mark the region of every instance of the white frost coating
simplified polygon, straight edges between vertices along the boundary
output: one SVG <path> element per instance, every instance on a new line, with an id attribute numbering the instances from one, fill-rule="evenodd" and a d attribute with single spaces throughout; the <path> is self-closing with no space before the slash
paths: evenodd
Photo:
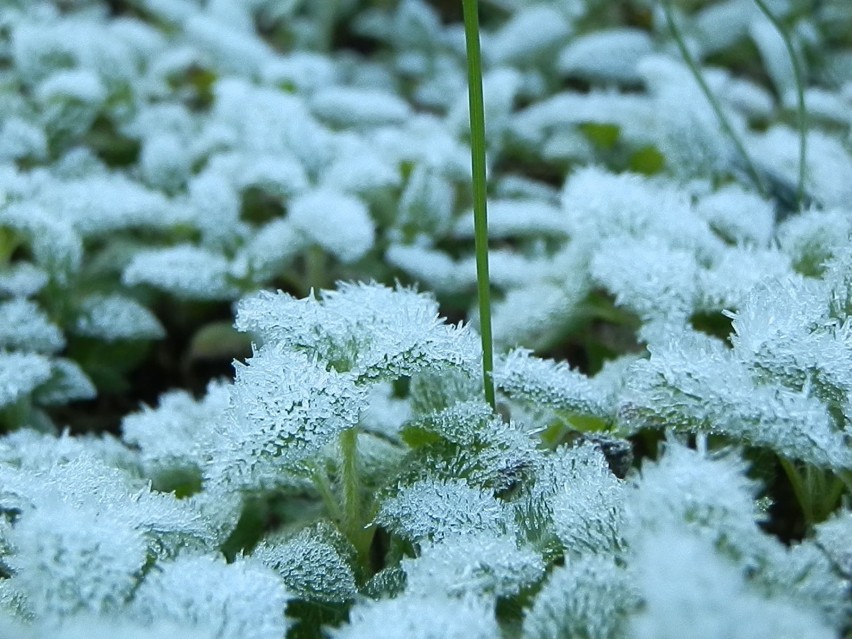
<path id="1" fill-rule="evenodd" d="M 220 254 L 201 248 L 190 245 L 180 245 L 174 247 L 144 251 L 137 254 L 125 269 L 122 278 L 123 283 L 129 286 L 145 284 L 186 299 L 212 300 L 231 299 L 238 296 L 240 290 L 230 282 L 230 264 L 226 258 Z"/>
<path id="2" fill-rule="evenodd" d="M 365 89 L 337 86 L 318 90 L 310 100 L 311 109 L 320 118 L 334 125 L 350 127 L 367 127 L 388 124 L 399 124 L 408 118 L 411 113 L 409 105 L 395 94 L 375 89 Z"/>
<path id="3" fill-rule="evenodd" d="M 545 585 L 537 595 L 533 604 L 526 612 L 523 624 L 523 639 L 555 639 L 571 637 L 585 637 L 599 639 L 617 639 L 624 636 L 629 616 L 640 604 L 632 576 L 627 570 L 616 565 L 611 557 L 591 555 L 570 561 L 554 569 Z"/>
<path id="4" fill-rule="evenodd" d="M 48 142 L 45 133 L 41 127 L 20 117 L 13 117 L 5 120 L 0 127 L 0 159 L 8 162 L 28 158 L 42 161 L 46 158 L 48 150 Z"/>
<path id="5" fill-rule="evenodd" d="M 365 408 L 365 391 L 355 385 L 351 374 L 327 370 L 324 363 L 313 357 L 273 345 L 267 345 L 257 350 L 246 365 L 236 363 L 236 380 L 230 392 L 233 406 L 226 419 L 227 426 L 216 432 L 212 439 L 212 451 L 204 472 L 213 480 L 235 488 L 261 487 L 278 472 L 317 453 L 343 431 L 356 425 L 361 411 Z"/>
<path id="6" fill-rule="evenodd" d="M 0 304 L 0 349 L 28 350 L 44 353 L 54 353 L 62 349 L 66 343 L 61 331 L 34 302 L 22 299 L 16 299 Z"/>
<path id="7" fill-rule="evenodd" d="M 361 258 L 372 248 L 375 238 L 375 226 L 365 204 L 357 198 L 336 191 L 323 189 L 310 192 L 297 198 L 290 204 L 288 218 L 296 229 L 300 230 L 315 243 L 323 248 L 344 263 L 354 262 Z"/>
<path id="8" fill-rule="evenodd" d="M 50 377 L 51 371 L 50 361 L 46 357 L 32 353 L 11 353 L 0 351 L 0 408 L 4 407 L 13 403 L 23 396 L 31 392 Z"/>
<path id="9" fill-rule="evenodd" d="M 143 178 L 150 185 L 168 192 L 177 191 L 185 182 L 191 173 L 192 158 L 185 142 L 174 135 L 162 133 L 151 136 L 144 142 L 139 159 L 139 167 Z"/>
<path id="10" fill-rule="evenodd" d="M 484 54 L 498 63 L 509 64 L 527 62 L 551 52 L 566 41 L 571 32 L 571 27 L 565 14 L 555 7 L 544 3 L 521 8 L 483 46 Z M 535 33 L 535 38 L 529 35 Z"/>
<path id="11" fill-rule="evenodd" d="M 73 100 L 91 106 L 100 106 L 107 97 L 107 91 L 100 79 L 95 73 L 85 70 L 55 72 L 36 88 L 36 96 L 39 101 L 46 105 L 52 102 L 57 102 L 67 100 Z"/>
<path id="12" fill-rule="evenodd" d="M 299 231 L 294 227 L 291 221 L 285 218 L 274 220 L 257 231 L 242 248 L 235 259 L 235 264 L 244 264 L 247 271 L 255 281 L 268 281 L 287 267 L 291 261 L 309 245 L 309 240 Z"/>
<path id="13" fill-rule="evenodd" d="M 339 628 L 327 631 L 332 639 L 457 639 L 493 639 L 501 634 L 494 612 L 494 604 L 488 599 L 471 597 L 459 598 L 430 593 L 426 596 L 405 595 L 379 601 L 369 601 L 356 605 L 350 613 L 349 623 Z"/>
<path id="14" fill-rule="evenodd" d="M 638 84 L 641 78 L 637 70 L 637 65 L 641 58 L 653 51 L 653 41 L 647 32 L 632 28 L 619 28 L 590 33 L 574 38 L 562 51 L 559 57 L 558 68 L 563 74 L 605 83 Z"/>
<path id="15" fill-rule="evenodd" d="M 117 520 L 93 508 L 77 508 L 57 501 L 43 503 L 34 510 L 24 513 L 11 531 L 10 540 L 16 550 L 8 560 L 15 573 L 14 587 L 25 595 L 27 604 L 41 619 L 60 618 L 83 612 L 105 613 L 118 611 L 130 596 L 147 556 L 147 545 L 142 535 L 125 521 Z"/>
<path id="16" fill-rule="evenodd" d="M 71 401 L 93 399 L 97 394 L 97 390 L 91 380 L 75 361 L 63 358 L 56 358 L 51 363 L 51 377 L 47 382 L 36 390 L 33 396 L 37 404 L 44 406 L 65 404 Z"/>
<path id="17" fill-rule="evenodd" d="M 733 243 L 755 245 L 759 247 L 768 247 L 774 232 L 775 214 L 772 204 L 757 194 L 747 190 L 738 184 L 729 184 L 701 198 L 695 208 L 696 214 L 708 222 L 715 232 Z"/>
<path id="18" fill-rule="evenodd" d="M 273 57 L 273 52 L 265 42 L 253 33 L 246 33 L 230 27 L 225 23 L 205 15 L 194 15 L 187 20 L 184 27 L 188 39 L 210 56 L 218 68 L 225 72 L 258 77 L 265 66 Z"/>
<path id="19" fill-rule="evenodd" d="M 751 590 L 735 566 L 728 563 L 714 551 L 710 544 L 694 538 L 680 529 L 668 529 L 646 539 L 637 550 L 636 566 L 637 582 L 644 605 L 643 610 L 631 623 L 632 636 L 638 639 L 681 639 L 686 628 L 694 639 L 715 639 L 722 636 L 737 639 L 795 639 L 807 636 L 816 639 L 829 639 L 836 636 L 834 631 L 823 624 L 816 615 L 783 598 L 770 600 Z"/>
<path id="20" fill-rule="evenodd" d="M 143 621 L 168 621 L 189 625 L 212 634 L 219 639 L 281 639 L 286 633 L 290 624 L 284 615 L 284 609 L 291 596 L 286 590 L 280 577 L 261 564 L 247 560 L 240 560 L 228 565 L 224 560 L 206 556 L 186 556 L 169 563 L 161 564 L 149 573 L 136 593 L 131 611 Z"/>
<path id="21" fill-rule="evenodd" d="M 745 247 L 731 247 L 724 250 L 717 261 L 707 269 L 703 269 L 698 273 L 699 307 L 711 311 L 733 308 L 740 308 L 751 291 L 756 287 L 765 282 L 782 279 L 793 275 L 792 266 L 788 256 L 775 249 L 762 250 Z"/>
<path id="22" fill-rule="evenodd" d="M 16 262 L 0 269 L 0 295 L 21 298 L 26 298 L 35 295 L 48 283 L 49 275 L 42 269 L 29 262 Z"/>
<path id="23" fill-rule="evenodd" d="M 476 595 L 491 595 L 501 597 L 511 597 L 516 595 L 524 588 L 532 585 L 544 576 L 545 565 L 540 555 L 529 548 L 519 547 L 513 537 L 483 533 L 446 538 L 439 543 L 427 543 L 422 546 L 420 555 L 415 559 L 404 559 L 401 565 L 407 576 L 407 593 L 423 596 L 438 592 L 454 596 Z"/>
<path id="24" fill-rule="evenodd" d="M 74 329 L 78 334 L 101 339 L 109 342 L 121 340 L 146 340 L 162 338 L 166 333 L 157 318 L 146 308 L 133 299 L 119 294 L 90 296 L 83 301 Z"/>
<path id="25" fill-rule="evenodd" d="M 374 522 L 413 542 L 432 540 L 437 541 L 457 535 L 484 533 L 497 535 L 514 532 L 514 526 L 509 509 L 487 492 L 470 486 L 463 480 L 458 479 L 445 481 L 426 479 L 402 488 L 397 495 L 384 500 Z"/>
<path id="26" fill-rule="evenodd" d="M 448 256 L 444 252 L 414 245 L 391 245 L 385 253 L 385 260 L 391 265 L 395 266 L 431 290 L 441 293 L 458 293 L 473 289 L 476 281 L 475 263 L 470 262 L 456 263 Z"/>

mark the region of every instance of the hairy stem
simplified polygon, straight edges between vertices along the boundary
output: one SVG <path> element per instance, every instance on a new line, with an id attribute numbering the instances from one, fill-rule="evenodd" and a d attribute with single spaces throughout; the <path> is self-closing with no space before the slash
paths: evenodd
<path id="1" fill-rule="evenodd" d="M 754 0 L 756 4 L 777 30 L 785 44 L 793 69 L 797 98 L 797 123 L 799 131 L 799 168 L 797 188 L 797 203 L 800 210 L 804 201 L 804 188 L 806 167 L 807 145 L 807 113 L 805 104 L 803 79 L 799 59 L 788 31 L 780 21 L 769 9 L 763 0 Z"/>
<path id="2" fill-rule="evenodd" d="M 760 174 L 716 97 L 707 84 L 697 63 L 689 51 L 674 17 L 670 2 L 672 0 L 662 0 L 661 4 L 669 28 L 680 52 L 682 57 L 711 107 L 722 129 L 733 143 L 745 166 L 747 173 L 757 189 L 765 196 L 768 191 Z"/>
<path id="3" fill-rule="evenodd" d="M 472 178 L 478 296 L 482 350 L 483 380 L 485 399 L 493 408 L 496 404 L 492 374 L 493 368 L 493 344 L 491 322 L 490 287 L 488 252 L 486 159 L 485 121 L 480 48 L 478 7 L 477 0 L 463 0 L 468 72 L 472 167 Z"/>
<path id="4" fill-rule="evenodd" d="M 364 520 L 361 486 L 359 478 L 357 446 L 358 428 L 351 428 L 341 432 L 340 441 L 342 461 L 342 527 L 346 535 L 355 548 L 362 565 L 369 569 L 369 551 L 372 541 L 374 531 Z"/>

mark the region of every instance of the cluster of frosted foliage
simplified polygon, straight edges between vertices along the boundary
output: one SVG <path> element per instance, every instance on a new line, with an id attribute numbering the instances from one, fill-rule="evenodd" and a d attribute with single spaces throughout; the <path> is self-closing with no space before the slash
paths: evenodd
<path id="1" fill-rule="evenodd" d="M 328 190 L 322 190 L 304 194 L 292 202 L 289 217 L 294 227 L 303 233 L 314 244 L 319 246 L 345 263 L 353 262 L 362 257 L 372 248 L 375 233 L 373 222 L 365 205 L 355 198 Z"/>
<path id="2" fill-rule="evenodd" d="M 343 535 L 331 524 L 324 523 L 304 529 L 292 537 L 282 535 L 265 537 L 252 553 L 252 557 L 280 574 L 289 592 L 301 599 L 334 603 L 342 603 L 353 600 L 358 594 L 358 588 L 351 563 L 354 552 Z"/>
<path id="3" fill-rule="evenodd" d="M 273 570 L 250 560 L 239 560 L 229 565 L 222 559 L 206 556 L 186 556 L 158 566 L 144 581 L 135 594 L 132 606 L 132 614 L 149 623 L 157 621 L 170 621 L 209 632 L 214 636 L 224 639 L 280 639 L 287 631 L 289 623 L 284 614 L 285 605 L 291 597 L 282 580 Z"/>

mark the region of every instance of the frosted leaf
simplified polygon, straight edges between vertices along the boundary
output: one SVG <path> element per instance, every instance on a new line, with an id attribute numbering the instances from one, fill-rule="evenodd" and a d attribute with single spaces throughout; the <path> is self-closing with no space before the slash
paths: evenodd
<path id="1" fill-rule="evenodd" d="M 315 354 L 339 370 L 352 372 L 361 380 L 391 379 L 425 369 L 450 365 L 474 371 L 478 358 L 475 336 L 465 328 L 445 324 L 440 319 L 436 302 L 429 296 L 404 288 L 391 289 L 377 284 L 341 284 L 336 291 L 323 291 L 321 302 L 311 298 L 299 300 L 283 293 L 275 294 L 264 292 L 245 298 L 238 303 L 236 325 L 239 330 L 252 332 L 264 341 L 283 343 L 291 348 Z"/>
<path id="2" fill-rule="evenodd" d="M 452 443 L 464 446 L 469 446 L 484 436 L 483 431 L 493 423 L 494 415 L 490 406 L 480 400 L 460 401 L 445 409 L 419 416 L 407 424 L 408 428 L 421 429 L 435 434 Z"/>
<path id="3" fill-rule="evenodd" d="M 235 186 L 229 183 L 229 175 L 226 179 L 217 171 L 208 169 L 190 179 L 187 186 L 189 198 L 188 204 L 191 208 L 194 222 L 201 231 L 206 244 L 216 246 L 227 246 L 233 242 L 238 233 L 240 213 L 240 198 Z"/>
<path id="4" fill-rule="evenodd" d="M 62 218 L 85 237 L 102 237 L 117 231 L 138 228 L 164 229 L 173 225 L 174 208 L 162 193 L 152 190 L 119 174 L 106 174 L 53 183 L 39 194 L 38 203 L 46 210 L 61 212 Z"/>
<path id="5" fill-rule="evenodd" d="M 599 168 L 592 167 L 579 170 L 570 176 L 563 189 L 562 200 L 570 235 L 577 241 L 595 242 L 607 237 L 632 237 L 646 240 L 651 236 L 660 237 L 673 249 L 683 249 L 694 252 L 701 260 L 714 256 L 722 246 L 721 240 L 715 236 L 707 223 L 692 211 L 687 192 L 663 183 L 656 183 L 646 178 L 629 174 L 613 175 Z"/>
<path id="6" fill-rule="evenodd" d="M 838 514 L 817 526 L 814 543 L 823 551 L 838 571 L 848 579 L 852 579 L 852 548 L 849 544 L 849 540 L 852 536 L 852 512 L 848 510 L 841 510 Z"/>
<path id="7" fill-rule="evenodd" d="M 230 392 L 232 408 L 227 417 L 227 427 L 217 431 L 206 474 L 216 480 L 220 479 L 237 488 L 263 485 L 276 471 L 316 454 L 342 432 L 356 425 L 361 411 L 365 408 L 365 392 L 355 385 L 352 375 L 329 370 L 315 357 L 269 345 L 257 349 L 246 365 L 236 363 L 236 380 Z"/>
<path id="8" fill-rule="evenodd" d="M 289 198 L 302 192 L 309 186 L 305 168 L 291 150 L 273 152 L 248 151 L 217 154 L 208 165 L 209 172 L 220 177 L 226 177 L 229 182 L 241 192 L 253 187 L 275 198 Z"/>
<path id="9" fill-rule="evenodd" d="M 670 440 L 658 462 L 644 462 L 640 478 L 634 480 L 634 488 L 627 496 L 628 525 L 626 529 L 632 541 L 655 535 L 661 528 L 686 526 L 716 544 L 736 549 L 738 554 L 752 550 L 756 537 L 761 535 L 756 523 L 761 517 L 755 504 L 757 485 L 746 476 L 746 465 L 735 455 L 709 457 Z"/>
<path id="10" fill-rule="evenodd" d="M 488 224 L 489 238 L 498 239 L 513 237 L 539 236 L 562 238 L 566 233 L 565 216 L 563 211 L 547 202 L 533 199 L 502 199 L 489 201 L 488 206 Z M 454 236 L 463 239 L 472 239 L 474 235 L 473 212 L 469 212 L 454 227 Z"/>
<path id="11" fill-rule="evenodd" d="M 572 29 L 567 17 L 557 8 L 544 4 L 533 4 L 518 11 L 494 34 L 484 47 L 485 53 L 497 63 L 510 64 L 524 63 L 546 55 L 551 52 L 568 39 Z M 528 36 L 532 33 L 536 33 L 535 39 Z"/>
<path id="12" fill-rule="evenodd" d="M 783 456 L 804 461 L 817 466 L 838 469 L 852 467 L 852 453 L 846 441 L 849 435 L 839 430 L 826 405 L 808 392 L 791 390 L 778 383 L 755 384 L 751 371 L 720 344 L 703 337 L 684 334 L 677 340 L 662 347 L 662 342 L 652 347 L 650 359 L 635 363 L 621 398 L 619 412 L 622 422 L 629 427 L 666 427 L 723 434 L 733 439 L 771 448 Z"/>
<path id="13" fill-rule="evenodd" d="M 284 270 L 291 262 L 297 256 L 307 247 L 309 240 L 299 231 L 295 228 L 289 219 L 278 219 L 272 221 L 254 233 L 239 253 L 235 263 L 243 262 L 254 280 L 260 282 L 269 281 Z"/>
<path id="14" fill-rule="evenodd" d="M 852 232 L 852 212 L 844 209 L 835 209 L 828 211 L 812 210 L 787 218 L 778 228 L 778 240 L 782 250 L 790 256 L 797 271 L 810 276 L 822 274 L 826 262 L 840 249 L 848 245 Z"/>
<path id="15" fill-rule="evenodd" d="M 785 43 L 777 29 L 769 20 L 761 16 L 760 18 L 753 20 L 749 26 L 749 34 L 757 47 L 766 70 L 774 85 L 776 92 L 787 106 L 795 105 L 795 96 L 796 88 L 794 67 Z"/>
<path id="16" fill-rule="evenodd" d="M 440 367 L 419 372 L 410 379 L 408 401 L 412 411 L 418 418 L 423 417 L 429 419 L 447 409 L 455 410 L 455 404 L 470 404 L 471 408 L 482 403 L 482 394 L 481 379 L 477 371 L 446 367 Z M 460 410 L 467 414 L 467 410 L 463 405 Z M 482 408 L 474 408 L 474 412 L 478 412 Z"/>
<path id="17" fill-rule="evenodd" d="M 475 265 L 467 262 L 460 263 L 456 262 L 444 252 L 415 245 L 390 245 L 385 254 L 385 259 L 389 264 L 398 268 L 418 282 L 439 293 L 447 294 L 460 293 L 473 288 L 476 280 Z"/>
<path id="18" fill-rule="evenodd" d="M 451 223 L 456 198 L 455 187 L 448 178 L 422 164 L 418 164 L 414 168 L 400 197 L 398 207 L 398 224 L 404 231 L 443 234 Z"/>
<path id="19" fill-rule="evenodd" d="M 34 303 L 28 300 L 16 299 L 6 302 L 0 303 L 0 349 L 25 349 L 45 353 L 53 353 L 62 349 L 65 344 L 65 340 L 58 326 L 52 323 L 40 308 Z"/>
<path id="20" fill-rule="evenodd" d="M 72 360 L 63 358 L 56 358 L 51 361 L 51 377 L 34 392 L 33 397 L 38 405 L 62 405 L 72 401 L 87 400 L 92 399 L 97 395 L 97 391 L 92 381 L 80 367 L 77 363 Z"/>
<path id="21" fill-rule="evenodd" d="M 683 637 L 684 628 L 689 628 L 690 637 L 697 639 L 728 637 L 735 639 L 765 639 L 809 637 L 828 639 L 836 635 L 822 620 L 793 601 L 782 598 L 767 599 L 750 590 L 736 568 L 717 555 L 708 543 L 700 541 L 683 532 L 668 529 L 647 538 L 638 551 L 636 566 L 637 581 L 644 604 L 643 611 L 632 620 L 632 635 L 639 639 L 671 639 Z"/>
<path id="22" fill-rule="evenodd" d="M 402 487 L 396 495 L 383 501 L 374 522 L 405 538 L 414 542 L 430 540 L 439 541 L 449 537 L 480 532 L 498 535 L 513 531 L 514 527 L 509 510 L 497 499 L 485 491 L 472 487 L 465 480 L 421 480 L 409 486 Z"/>
<path id="23" fill-rule="evenodd" d="M 510 290 L 504 299 L 493 304 L 493 331 L 495 343 L 498 347 L 516 347 L 520 345 L 535 349 L 545 349 L 558 341 L 558 340 L 577 318 L 581 303 L 586 297 L 590 289 L 587 273 L 571 273 L 572 279 L 559 283 L 545 281 L 533 283 L 529 286 Z"/>
<path id="24" fill-rule="evenodd" d="M 89 296 L 82 302 L 74 329 L 77 334 L 110 342 L 125 340 L 148 340 L 162 338 L 165 334 L 162 326 L 156 317 L 146 308 L 133 299 L 119 294 Z"/>
<path id="25" fill-rule="evenodd" d="M 282 639 L 290 625 L 283 612 L 291 596 L 279 576 L 261 564 L 246 560 L 238 560 L 231 564 L 209 556 L 187 556 L 168 563 L 160 563 L 150 571 L 136 592 L 132 606 L 133 614 L 145 622 L 168 621 L 187 625 L 212 634 L 219 639 Z"/>
<path id="26" fill-rule="evenodd" d="M 15 634 L 16 639 L 35 639 L 48 636 L 52 639 L 114 639 L 119 636 L 123 639 L 216 639 L 211 631 L 195 629 L 186 625 L 157 621 L 152 624 L 134 622 L 130 620 L 110 617 L 99 617 L 85 614 L 62 620 L 60 624 L 38 624 L 27 628 L 33 630 L 33 634 Z M 0 626 L 0 637 L 5 637 Z"/>
<path id="27" fill-rule="evenodd" d="M 121 425 L 124 441 L 140 449 L 141 461 L 147 476 L 168 472 L 197 473 L 204 465 L 204 448 L 212 433 L 223 423 L 226 410 L 230 402 L 229 386 L 223 383 L 210 383 L 203 399 L 197 400 L 184 391 L 171 391 L 161 396 L 157 409 L 143 407 L 142 411 L 125 416 Z"/>
<path id="28" fill-rule="evenodd" d="M 750 244 L 760 247 L 768 247 L 774 232 L 775 214 L 771 203 L 754 193 L 737 184 L 730 184 L 701 198 L 698 202 L 695 209 L 697 215 L 706 220 L 714 231 L 730 242 L 738 244 Z"/>
<path id="29" fill-rule="evenodd" d="M 16 262 L 0 269 L 0 296 L 4 296 L 24 298 L 34 296 L 47 284 L 49 277 L 44 270 L 29 262 Z"/>
<path id="30" fill-rule="evenodd" d="M 420 555 L 415 559 L 403 559 L 402 565 L 407 577 L 406 594 L 425 596 L 438 591 L 453 596 L 478 595 L 490 595 L 500 597 L 511 597 L 517 595 L 521 590 L 538 582 L 544 576 L 545 566 L 540 555 L 528 548 L 519 547 L 513 538 L 486 533 L 445 538 L 439 543 L 429 543 L 422 545 Z"/>
<path id="31" fill-rule="evenodd" d="M 227 23 L 206 15 L 197 14 L 190 17 L 183 25 L 187 39 L 212 58 L 215 65 L 223 72 L 258 77 L 266 65 L 273 57 L 273 52 L 261 38 L 252 33 L 232 28 Z"/>
<path id="32" fill-rule="evenodd" d="M 58 502 L 45 502 L 34 510 L 22 514 L 9 537 L 16 551 L 8 560 L 14 572 L 13 585 L 26 596 L 27 605 L 40 618 L 62 617 L 82 612 L 104 613 L 119 610 L 130 596 L 147 557 L 147 545 L 142 535 L 127 524 L 93 508 L 80 509 Z"/>
<path id="33" fill-rule="evenodd" d="M 182 298 L 196 300 L 227 300 L 239 296 L 239 289 L 231 282 L 229 261 L 223 255 L 195 246 L 185 244 L 172 247 L 138 252 L 125 269 L 122 278 L 123 283 L 128 286 L 145 284 Z"/>
<path id="34" fill-rule="evenodd" d="M 366 140 L 354 135 L 342 135 L 333 161 L 322 173 L 321 186 L 330 190 L 358 194 L 369 195 L 383 189 L 398 187 L 401 181 L 400 171 L 394 163 Z"/>
<path id="35" fill-rule="evenodd" d="M 499 389 L 513 399 L 538 405 L 544 405 L 562 411 L 584 415 L 591 415 L 608 420 L 612 410 L 609 400 L 595 382 L 576 370 L 572 370 L 567 363 L 533 357 L 531 350 L 517 349 L 500 361 L 494 372 L 494 382 Z"/>
<path id="36" fill-rule="evenodd" d="M 338 70 L 334 62 L 325 55 L 309 51 L 297 51 L 293 50 L 282 56 L 278 56 L 267 63 L 262 72 L 265 85 L 293 87 L 298 94 L 310 94 L 321 88 L 333 85 L 338 79 Z"/>
<path id="37" fill-rule="evenodd" d="M 184 142 L 176 136 L 162 133 L 150 137 L 145 141 L 142 147 L 139 160 L 139 166 L 142 177 L 149 185 L 167 192 L 175 192 L 185 183 L 191 172 L 192 158 Z"/>
<path id="38" fill-rule="evenodd" d="M 639 599 L 631 574 L 607 556 L 588 556 L 570 560 L 563 566 L 556 567 L 526 613 L 523 622 L 523 639 L 616 639 L 625 636 L 629 615 L 639 607 Z"/>
<path id="39" fill-rule="evenodd" d="M 35 264 L 41 267 L 60 282 L 64 282 L 69 274 L 79 269 L 82 260 L 83 250 L 81 238 L 67 222 L 59 219 L 40 206 L 29 203 L 15 203 L 0 209 L 0 226 L 7 227 L 22 234 L 30 245 Z"/>
<path id="40" fill-rule="evenodd" d="M 107 96 L 107 90 L 96 73 L 83 69 L 60 71 L 53 73 L 38 85 L 35 96 L 40 103 L 44 106 L 67 100 L 79 102 L 83 104 L 98 107 L 103 103 Z"/>
<path id="41" fill-rule="evenodd" d="M 25 159 L 44 160 L 48 153 L 48 142 L 44 131 L 38 126 L 21 118 L 14 117 L 6 119 L 0 128 L 0 160 L 5 162 Z"/>
<path id="42" fill-rule="evenodd" d="M 292 537 L 276 536 L 263 538 L 253 552 L 251 556 L 280 574 L 289 592 L 302 600 L 340 603 L 354 600 L 358 593 L 357 583 L 351 565 L 355 553 L 341 533 L 328 524 L 322 523 L 301 531 Z"/>
<path id="43" fill-rule="evenodd" d="M 587 553 L 614 553 L 622 548 L 621 530 L 626 496 L 622 482 L 613 475 L 601 450 L 593 444 L 585 443 L 573 448 L 561 448 L 538 468 L 533 484 L 516 504 L 516 512 L 520 523 L 534 533 L 550 526 L 568 555 L 581 555 Z"/>
<path id="44" fill-rule="evenodd" d="M 402 637 L 409 639 L 493 639 L 500 636 L 500 629 L 495 618 L 493 603 L 487 599 L 467 597 L 457 598 L 431 593 L 425 596 L 402 595 L 392 599 L 360 603 L 351 610 L 348 624 L 327 631 L 332 639 L 398 639 Z"/>
<path id="45" fill-rule="evenodd" d="M 362 414 L 359 426 L 362 430 L 376 434 L 385 438 L 390 441 L 397 441 L 402 425 L 410 419 L 412 415 L 411 405 L 407 399 L 394 397 L 392 384 L 388 382 L 381 382 L 370 386 L 367 402 L 368 406 Z"/>
<path id="46" fill-rule="evenodd" d="M 640 59 L 653 51 L 653 41 L 647 32 L 632 28 L 616 28 L 582 35 L 573 39 L 560 53 L 558 64 L 559 71 L 565 75 L 603 83 L 639 84 L 640 78 L 636 66 Z"/>
<path id="47" fill-rule="evenodd" d="M 738 308 L 742 306 L 753 289 L 773 280 L 787 277 L 793 273 L 789 258 L 784 254 L 774 249 L 764 250 L 739 246 L 728 248 L 721 253 L 718 260 L 708 268 L 699 271 L 697 284 L 699 299 L 697 306 L 699 310 L 713 311 L 726 308 Z"/>
<path id="48" fill-rule="evenodd" d="M 323 189 L 307 193 L 290 202 L 288 217 L 294 228 L 302 232 L 316 244 L 344 263 L 354 262 L 361 258 L 372 248 L 375 238 L 375 226 L 364 203 L 356 198 L 336 191 Z"/>
<path id="49" fill-rule="evenodd" d="M 48 380 L 51 374 L 51 364 L 49 358 L 33 353 L 24 353 L 0 351 L 0 407 L 5 407 L 16 402 L 22 397 L 31 392 L 41 384 Z"/>
<path id="50" fill-rule="evenodd" d="M 411 112 L 407 103 L 395 94 L 376 89 L 363 89 L 351 87 L 336 86 L 318 90 L 310 100 L 311 109 L 320 118 L 334 125 L 344 127 L 367 127 L 388 124 L 399 124 L 409 117 Z"/>

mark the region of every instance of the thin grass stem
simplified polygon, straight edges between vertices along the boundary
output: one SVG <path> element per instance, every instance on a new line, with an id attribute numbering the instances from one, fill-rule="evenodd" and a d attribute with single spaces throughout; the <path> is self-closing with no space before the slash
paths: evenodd
<path id="1" fill-rule="evenodd" d="M 754 0 L 758 7 L 774 26 L 785 44 L 793 69 L 797 98 L 797 123 L 799 131 L 799 168 L 797 188 L 797 203 L 800 211 L 803 205 L 805 194 L 805 182 L 807 147 L 807 133 L 808 129 L 802 72 L 799 59 L 788 31 L 780 21 L 769 9 L 763 0 Z"/>
<path id="2" fill-rule="evenodd" d="M 670 2 L 670 0 L 662 0 L 661 4 L 669 29 L 686 64 L 714 112 L 721 127 L 734 145 L 744 164 L 747 173 L 757 189 L 764 195 L 768 195 L 768 190 L 759 172 L 716 97 L 708 86 L 699 66 L 688 49 L 674 17 Z"/>
<path id="3" fill-rule="evenodd" d="M 490 286 L 488 248 L 485 122 L 480 45 L 478 5 L 477 0 L 463 0 L 468 72 L 471 142 L 472 176 L 476 262 L 483 372 L 483 386 L 486 400 L 493 408 L 496 404 L 492 374 L 493 368 L 493 343 L 491 321 Z"/>

